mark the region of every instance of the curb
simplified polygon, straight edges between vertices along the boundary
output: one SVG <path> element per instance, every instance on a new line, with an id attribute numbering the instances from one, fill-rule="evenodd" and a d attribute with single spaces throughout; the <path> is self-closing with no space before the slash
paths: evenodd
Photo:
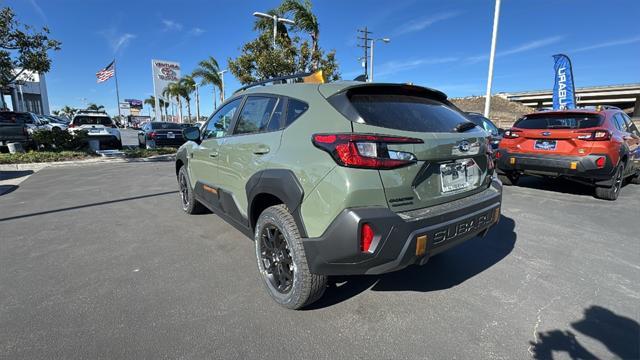
<path id="1" fill-rule="evenodd" d="M 168 154 L 166 155 L 158 155 L 145 158 L 98 158 L 94 159 L 78 160 L 54 162 L 31 163 L 13 164 L 0 164 L 0 171 L 18 171 L 29 170 L 38 171 L 46 167 L 69 166 L 77 166 L 97 164 L 108 163 L 121 163 L 144 162 L 152 162 L 171 161 L 175 160 L 175 154 Z"/>

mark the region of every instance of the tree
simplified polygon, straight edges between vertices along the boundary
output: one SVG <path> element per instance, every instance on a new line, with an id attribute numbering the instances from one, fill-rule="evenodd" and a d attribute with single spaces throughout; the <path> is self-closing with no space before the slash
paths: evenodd
<path id="1" fill-rule="evenodd" d="M 70 119 L 77 113 L 78 109 L 66 105 L 58 111 L 58 115 L 63 115 L 69 118 Z"/>
<path id="2" fill-rule="evenodd" d="M 179 83 L 175 82 L 171 83 L 169 83 L 165 89 L 163 91 L 162 95 L 167 98 L 175 98 L 176 101 L 178 105 L 179 118 L 179 122 L 182 122 L 182 111 L 181 92 Z"/>
<path id="3" fill-rule="evenodd" d="M 155 106 L 155 96 L 151 95 L 150 97 L 144 100 L 144 104 L 149 105 L 153 110 L 154 117 L 158 118 L 157 117 Z M 159 100 L 158 98 L 161 115 L 160 113 L 160 120 L 162 120 L 162 111 L 164 107 L 165 111 L 168 105 L 163 99 L 159 98 Z"/>
<path id="4" fill-rule="evenodd" d="M 311 1 L 307 0 L 303 3 L 298 0 L 284 0 L 279 7 L 280 11 L 286 15 L 291 14 L 295 23 L 292 28 L 298 31 L 302 31 L 308 33 L 311 39 L 311 69 L 314 71 L 318 69 L 321 58 L 318 42 L 319 36 L 319 26 L 317 17 L 313 14 Z"/>
<path id="5" fill-rule="evenodd" d="M 260 80 L 303 72 L 322 70 L 325 80 L 338 80 L 340 76 L 334 50 L 326 54 L 318 45 L 319 27 L 317 18 L 311 11 L 311 4 L 308 0 L 304 4 L 296 0 L 283 0 L 282 5 L 268 13 L 283 16 L 288 13 L 301 23 L 290 28 L 289 32 L 279 30 L 276 39 L 276 47 L 273 47 L 272 22 L 267 26 L 268 19 L 258 18 L 254 24 L 254 29 L 262 31 L 256 39 L 243 45 L 240 56 L 235 59 L 228 58 L 229 70 L 242 84 L 248 84 Z M 297 35 L 290 37 L 292 31 L 303 31 L 308 32 L 311 38 L 311 45 L 308 40 L 303 40 Z"/>
<path id="6" fill-rule="evenodd" d="M 207 59 L 199 62 L 198 67 L 193 71 L 192 76 L 200 79 L 200 86 L 212 85 L 214 88 L 214 109 L 216 104 L 215 95 L 215 88 L 218 88 L 220 95 L 220 100 L 224 101 L 223 97 L 222 88 L 222 80 L 219 73 L 220 69 L 218 63 L 214 57 L 212 55 Z"/>
<path id="7" fill-rule="evenodd" d="M 31 26 L 20 24 L 15 18 L 15 14 L 11 8 L 5 7 L 0 12 L 0 89 L 4 89 L 14 82 L 22 75 L 26 72 L 41 73 L 45 73 L 49 71 L 51 66 L 51 60 L 48 54 L 50 50 L 60 50 L 61 42 L 49 38 L 49 29 L 44 26 L 40 32 L 35 32 Z M 7 107 L 3 97 L 1 95 L 3 107 Z"/>
<path id="8" fill-rule="evenodd" d="M 98 105 L 94 103 L 90 103 L 87 107 L 86 110 L 96 111 L 100 111 L 104 110 L 104 106 L 102 105 Z"/>
<path id="9" fill-rule="evenodd" d="M 190 96 L 195 90 L 195 81 L 192 76 L 186 75 L 180 79 L 178 84 L 179 88 L 180 96 L 185 99 L 187 107 L 188 118 L 188 122 L 191 122 Z"/>

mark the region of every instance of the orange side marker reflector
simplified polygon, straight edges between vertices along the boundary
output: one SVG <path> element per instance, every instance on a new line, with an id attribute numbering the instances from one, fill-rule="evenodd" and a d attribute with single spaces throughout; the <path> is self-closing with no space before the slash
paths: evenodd
<path id="1" fill-rule="evenodd" d="M 494 223 L 498 224 L 500 217 L 500 207 L 498 207 L 494 210 L 493 219 Z"/>
<path id="2" fill-rule="evenodd" d="M 512 157 L 509 159 L 509 163 L 512 165 L 514 165 L 516 161 L 516 159 Z"/>
<path id="3" fill-rule="evenodd" d="M 577 167 L 578 162 L 574 162 L 576 161 L 572 162 L 571 161 L 570 168 L 570 169 L 574 170 L 578 168 Z"/>
<path id="4" fill-rule="evenodd" d="M 417 237 L 416 246 L 416 254 L 417 256 L 421 256 L 425 254 L 426 253 L 427 239 L 427 235 L 422 235 Z"/>

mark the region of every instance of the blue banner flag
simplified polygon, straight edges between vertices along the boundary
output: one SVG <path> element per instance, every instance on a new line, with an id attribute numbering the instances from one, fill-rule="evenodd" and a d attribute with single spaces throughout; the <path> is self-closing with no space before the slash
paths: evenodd
<path id="1" fill-rule="evenodd" d="M 554 60 L 555 79 L 553 93 L 553 110 L 568 109 L 575 109 L 577 104 L 575 98 L 575 88 L 570 58 L 563 54 L 558 54 L 553 56 Z"/>

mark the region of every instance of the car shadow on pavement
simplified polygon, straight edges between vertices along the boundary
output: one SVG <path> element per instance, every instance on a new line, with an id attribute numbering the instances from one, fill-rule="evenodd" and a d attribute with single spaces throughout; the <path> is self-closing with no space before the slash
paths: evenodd
<path id="1" fill-rule="evenodd" d="M 601 306 L 593 305 L 584 310 L 584 318 L 570 325 L 574 330 L 602 343 L 614 357 L 624 359 L 640 359 L 640 325 L 632 319 L 617 314 Z M 599 358 L 577 341 L 576 336 L 571 330 L 556 330 L 536 333 L 536 342 L 530 342 L 531 346 L 529 350 L 534 359 L 554 359 L 554 353 L 566 352 L 571 359 L 594 359 Z"/>
<path id="2" fill-rule="evenodd" d="M 16 185 L 0 185 L 0 196 L 5 195 L 14 191 L 17 190 L 18 186 Z"/>
<path id="3" fill-rule="evenodd" d="M 0 222 L 25 218 L 61 212 L 75 210 L 92 207 L 106 205 L 121 202 L 143 199 L 153 197 L 166 195 L 171 194 L 176 194 L 179 192 L 176 190 L 172 191 L 167 191 L 124 198 L 99 202 L 61 208 L 51 210 L 47 210 L 38 212 L 19 215 L 2 218 L 0 218 Z"/>
<path id="4" fill-rule="evenodd" d="M 558 192 L 576 195 L 584 195 L 594 197 L 594 188 L 587 185 L 583 184 L 560 178 L 545 178 L 534 176 L 524 176 L 520 178 L 517 186 L 521 187 L 534 189 L 553 192 Z"/>
<path id="5" fill-rule="evenodd" d="M 0 181 L 5 180 L 9 180 L 26 176 L 31 175 L 35 172 L 32 170 L 14 170 L 16 171 L 10 170 L 12 171 L 0 171 Z"/>
<path id="6" fill-rule="evenodd" d="M 343 277 L 330 277 L 329 286 L 321 299 L 306 309 L 310 310 L 327 307 L 349 299 L 369 289 L 375 291 L 410 291 L 427 292 L 447 289 L 456 286 L 489 268 L 504 258 L 513 250 L 516 241 L 515 224 L 514 220 L 503 215 L 497 225 L 493 227 L 484 238 L 476 237 L 461 244 L 432 258 L 423 266 L 414 265 L 396 272 L 380 275 L 347 276 Z"/>

